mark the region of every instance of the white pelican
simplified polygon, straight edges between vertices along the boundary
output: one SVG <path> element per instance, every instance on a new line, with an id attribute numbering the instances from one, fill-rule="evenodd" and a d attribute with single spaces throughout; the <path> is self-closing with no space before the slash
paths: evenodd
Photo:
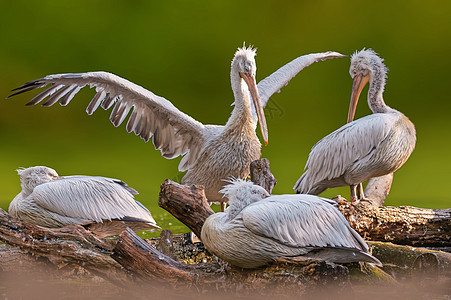
<path id="1" fill-rule="evenodd" d="M 88 229 L 103 237 L 121 233 L 127 226 L 135 230 L 161 229 L 156 223 L 151 214 L 142 204 L 135 200 L 133 195 L 139 193 L 120 180 L 102 177 L 88 176 L 72 176 L 60 177 L 55 170 L 44 166 L 37 166 L 18 170 L 20 177 L 22 191 L 11 201 L 9 208 L 9 214 L 25 222 L 48 228 L 55 228 L 73 224 L 87 225 Z"/>
<path id="2" fill-rule="evenodd" d="M 222 202 L 227 201 L 218 192 L 225 183 L 221 180 L 231 177 L 241 178 L 248 176 L 250 162 L 260 158 L 261 145 L 255 133 L 257 119 L 259 120 L 263 138 L 267 144 L 268 136 L 263 109 L 271 95 L 278 91 L 290 81 L 297 73 L 314 62 L 344 56 L 335 52 L 316 53 L 299 57 L 279 69 L 256 85 L 256 65 L 254 57 L 256 53 L 255 49 L 243 47 L 237 50 L 231 65 L 231 84 L 235 99 L 233 112 L 225 126 L 204 125 L 178 110 L 171 102 L 127 80 L 106 72 L 91 72 L 87 73 L 50 75 L 27 83 L 16 89 L 15 95 L 51 84 L 51 86 L 33 98 L 27 105 L 36 105 L 48 97 L 42 106 L 50 106 L 59 101 L 62 106 L 67 105 L 78 91 L 86 85 L 96 88 L 96 94 L 87 108 L 87 113 L 91 114 L 100 106 L 106 110 L 114 105 L 110 119 L 115 126 L 119 126 L 133 107 L 133 110 L 126 126 L 128 132 L 132 131 L 147 142 L 153 135 L 153 143 L 166 159 L 183 155 L 179 165 L 179 172 L 187 171 L 182 180 L 183 185 L 199 184 L 204 186 L 207 198 L 212 202 Z"/>
<path id="3" fill-rule="evenodd" d="M 369 254 L 367 244 L 351 226 L 337 208 L 332 205 L 334 201 L 311 195 L 270 195 L 263 188 L 252 183 L 241 180 L 236 180 L 221 190 L 229 200 L 229 206 L 225 212 L 219 212 L 208 217 L 202 228 L 201 239 L 208 251 L 233 265 L 244 268 L 254 268 L 265 265 L 281 257 L 287 256 L 291 257 L 300 256 L 323 259 L 331 262 L 344 263 L 362 261 L 381 265 L 380 261 Z"/>
<path id="4" fill-rule="evenodd" d="M 357 201 L 356 189 L 357 185 L 370 178 L 377 177 L 392 173 L 399 169 L 407 160 L 415 148 L 416 134 L 414 125 L 404 114 L 386 105 L 383 99 L 383 95 L 387 70 L 381 58 L 371 49 L 363 49 L 362 51 L 354 53 L 351 58 L 350 74 L 353 79 L 352 93 L 348 115 L 348 123 L 322 139 L 312 148 L 305 168 L 307 169 L 294 186 L 294 190 L 300 193 L 319 194 L 328 188 L 350 185 L 351 189 L 351 201 Z M 361 90 L 369 81 L 368 104 L 373 114 L 364 117 L 352 122 Z M 364 198 L 362 189 L 360 189 L 359 200 Z"/>

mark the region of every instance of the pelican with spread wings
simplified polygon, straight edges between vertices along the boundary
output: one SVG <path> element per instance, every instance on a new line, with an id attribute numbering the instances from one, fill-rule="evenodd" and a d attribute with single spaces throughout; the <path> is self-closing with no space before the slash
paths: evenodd
<path id="1" fill-rule="evenodd" d="M 16 89 L 12 96 L 49 85 L 49 87 L 31 99 L 26 105 L 34 105 L 42 102 L 42 106 L 50 106 L 58 102 L 65 107 L 79 90 L 87 85 L 96 88 L 96 94 L 87 107 L 87 113 L 91 114 L 100 106 L 105 109 L 113 107 L 110 119 L 115 126 L 119 126 L 130 113 L 126 128 L 127 132 L 133 132 L 147 142 L 151 137 L 155 148 L 161 151 L 163 157 L 170 159 L 182 155 L 178 171 L 187 171 L 182 180 L 182 184 L 198 184 L 204 186 L 207 198 L 212 202 L 223 202 L 227 200 L 218 192 L 224 185 L 223 179 L 231 177 L 242 178 L 248 176 L 250 162 L 261 157 L 261 144 L 255 132 L 258 120 L 265 144 L 269 141 L 263 109 L 271 96 L 289 82 L 297 73 L 314 62 L 344 56 L 336 52 L 329 52 L 310 54 L 299 57 L 282 67 L 272 74 L 256 84 L 256 76 L 255 49 L 243 47 L 237 50 L 231 64 L 231 84 L 235 99 L 234 108 L 228 121 L 224 126 L 202 124 L 179 110 L 169 101 L 127 80 L 110 73 L 102 72 L 51 75 L 27 83 Z"/>

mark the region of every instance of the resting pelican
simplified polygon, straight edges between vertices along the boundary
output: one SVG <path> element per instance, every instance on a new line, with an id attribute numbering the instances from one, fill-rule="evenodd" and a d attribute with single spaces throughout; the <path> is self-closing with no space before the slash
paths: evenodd
<path id="1" fill-rule="evenodd" d="M 380 261 L 369 254 L 367 244 L 351 226 L 337 208 L 332 205 L 333 201 L 310 195 L 270 195 L 261 187 L 242 180 L 236 180 L 221 190 L 229 200 L 229 206 L 225 212 L 219 212 L 208 217 L 202 228 L 201 238 L 208 251 L 233 265 L 244 268 L 254 268 L 265 265 L 283 256 L 302 256 L 321 259 L 332 262 L 345 263 L 359 261 L 369 262 L 381 265 Z"/>
<path id="2" fill-rule="evenodd" d="M 133 110 L 126 126 L 128 132 L 132 131 L 147 142 L 153 135 L 153 143 L 156 149 L 160 150 L 163 156 L 170 159 L 184 154 L 179 165 L 179 172 L 187 171 L 182 180 L 183 185 L 199 184 L 204 186 L 206 195 L 210 202 L 222 202 L 227 201 L 218 192 L 225 183 L 221 180 L 231 177 L 242 178 L 248 176 L 250 162 L 259 158 L 261 146 L 255 132 L 258 118 L 263 138 L 266 144 L 268 140 L 267 128 L 263 109 L 271 95 L 278 91 L 290 81 L 297 73 L 314 62 L 344 56 L 335 52 L 318 53 L 301 56 L 290 62 L 263 80 L 256 85 L 256 65 L 254 57 L 256 53 L 255 49 L 243 47 L 237 50 L 231 65 L 231 84 L 235 99 L 233 111 L 225 126 L 204 125 L 178 110 L 171 102 L 127 80 L 106 72 L 91 72 L 87 73 L 50 75 L 27 83 L 19 88 L 9 97 L 51 84 L 51 86 L 33 98 L 27 105 L 37 104 L 49 97 L 41 106 L 51 106 L 60 100 L 61 105 L 67 105 L 78 91 L 86 85 L 95 86 L 97 92 L 87 108 L 87 113 L 91 114 L 100 106 L 106 110 L 114 105 L 110 119 L 115 126 L 119 126 L 133 107 Z"/>
<path id="3" fill-rule="evenodd" d="M 10 215 L 22 221 L 48 228 L 55 228 L 73 224 L 87 225 L 88 229 L 103 237 L 121 233 L 127 226 L 135 230 L 161 229 L 156 223 L 149 212 L 142 204 L 135 200 L 133 195 L 139 193 L 120 180 L 102 177 L 86 176 L 74 176 L 60 177 L 55 170 L 44 166 L 37 166 L 24 169 L 19 169 L 18 173 L 20 177 L 22 191 L 10 202 L 9 211 Z"/>
<path id="4" fill-rule="evenodd" d="M 392 173 L 399 169 L 407 160 L 415 148 L 416 134 L 414 125 L 404 114 L 386 105 L 383 99 L 383 94 L 387 70 L 381 58 L 371 49 L 363 49 L 362 51 L 354 53 L 351 58 L 350 74 L 353 79 L 352 93 L 348 115 L 348 123 L 319 141 L 311 150 L 306 166 L 307 170 L 299 179 L 294 187 L 296 192 L 318 195 L 328 188 L 350 185 L 351 189 L 351 201 L 357 201 L 356 189 L 357 185 L 370 178 L 377 177 Z M 368 104 L 373 114 L 364 117 L 352 122 L 361 90 L 369 81 Z M 359 199 L 364 198 L 363 192 L 360 188 Z"/>

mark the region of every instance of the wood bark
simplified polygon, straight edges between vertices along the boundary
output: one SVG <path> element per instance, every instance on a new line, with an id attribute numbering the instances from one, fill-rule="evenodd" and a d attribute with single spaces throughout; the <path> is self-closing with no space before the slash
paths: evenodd
<path id="1" fill-rule="evenodd" d="M 272 190 L 277 182 L 276 178 L 273 175 L 270 171 L 269 160 L 264 158 L 265 159 L 254 160 L 256 161 L 251 162 L 250 167 L 250 177 L 251 181 L 260 186 L 264 188 L 270 195 L 272 192 Z"/>
<path id="2" fill-rule="evenodd" d="M 159 196 L 159 206 L 165 209 L 189 228 L 200 238 L 202 226 L 207 217 L 214 213 L 207 201 L 203 187 L 196 185 L 189 186 L 181 185 L 168 179 L 162 183 Z"/>
<path id="3" fill-rule="evenodd" d="M 150 279 L 154 282 L 167 287 L 176 288 L 190 288 L 203 293 L 210 292 L 226 292 L 239 291 L 240 295 L 258 295 L 279 294 L 292 295 L 307 294 L 312 288 L 333 289 L 341 291 L 349 286 L 348 269 L 342 266 L 312 259 L 298 259 L 284 258 L 265 268 L 246 270 L 234 267 L 222 262 L 215 262 L 207 264 L 199 264 L 187 265 L 168 257 L 137 236 L 132 230 L 128 229 L 119 236 L 112 258 L 118 261 L 138 281 L 145 284 Z"/>
<path id="4" fill-rule="evenodd" d="M 11 249 L 7 247 L 3 247 L 4 253 L 0 257 L 3 257 L 1 267 L 2 271 L 13 270 L 15 261 L 28 266 L 32 266 L 34 261 L 38 260 L 37 264 L 57 269 L 66 264 L 71 264 L 82 266 L 94 274 L 118 283 L 122 283 L 128 280 L 127 275 L 123 270 L 121 266 L 109 256 L 114 246 L 106 240 L 100 239 L 85 229 L 81 226 L 75 225 L 67 226 L 62 228 L 50 229 L 44 228 L 18 221 L 0 208 L 0 239 L 8 244 L 20 247 L 20 249 Z M 13 260 L 7 260 L 4 255 L 7 250 Z"/>
<path id="5" fill-rule="evenodd" d="M 409 245 L 419 247 L 451 247 L 451 209 L 427 209 L 408 206 L 394 207 L 390 206 L 378 207 L 363 201 L 356 205 L 351 203 L 340 197 L 334 198 L 338 203 L 340 210 L 347 219 L 353 228 L 367 240 L 390 242 L 403 245 Z"/>

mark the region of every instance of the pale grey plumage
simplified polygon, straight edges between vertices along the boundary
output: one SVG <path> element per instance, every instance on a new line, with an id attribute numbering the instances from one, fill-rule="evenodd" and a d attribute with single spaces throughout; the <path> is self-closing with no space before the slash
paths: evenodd
<path id="1" fill-rule="evenodd" d="M 87 108 L 87 113 L 91 114 L 100 106 L 105 109 L 113 108 L 110 119 L 115 126 L 119 126 L 131 112 L 126 128 L 128 132 L 133 132 L 147 142 L 153 136 L 153 145 L 167 158 L 174 158 L 180 155 L 184 156 L 179 163 L 179 171 L 188 171 L 182 180 L 182 184 L 199 184 L 205 186 L 207 198 L 211 201 L 225 201 L 218 192 L 224 184 L 223 179 L 230 177 L 244 177 L 248 175 L 250 162 L 259 158 L 261 145 L 255 133 L 258 120 L 255 106 L 251 100 L 250 88 L 241 74 L 247 73 L 255 77 L 256 70 L 254 49 L 244 47 L 238 49 L 232 62 L 231 75 L 232 88 L 235 98 L 235 106 L 226 126 L 204 125 L 178 110 L 172 103 L 127 80 L 106 72 L 91 72 L 87 73 L 50 75 L 27 83 L 17 89 L 14 95 L 51 84 L 51 86 L 33 98 L 27 105 L 35 105 L 47 99 L 41 106 L 50 106 L 59 101 L 61 105 L 67 105 L 79 90 L 86 85 L 96 88 L 96 94 Z M 262 95 L 263 107 L 272 94 L 284 86 L 300 71 L 314 62 L 344 56 L 335 52 L 327 52 L 300 56 L 260 82 L 257 88 Z"/>
<path id="2" fill-rule="evenodd" d="M 382 96 L 385 84 L 387 70 L 381 58 L 371 49 L 365 49 L 351 56 L 350 74 L 356 80 L 359 76 L 369 81 L 368 104 L 373 114 L 348 123 L 319 141 L 312 149 L 305 167 L 307 169 L 297 182 L 293 189 L 299 193 L 319 194 L 328 188 L 343 186 L 347 185 L 354 186 L 370 178 L 392 173 L 401 167 L 407 160 L 414 149 L 416 141 L 415 129 L 413 123 L 402 113 L 386 105 Z M 365 80 L 361 82 L 358 93 L 353 92 L 352 101 L 357 98 L 365 84 Z M 347 119 L 352 120 L 357 100 L 350 105 L 350 115 Z"/>
<path id="3" fill-rule="evenodd" d="M 9 213 L 22 221 L 45 227 L 54 228 L 74 224 L 87 225 L 93 223 L 99 223 L 93 231 L 103 236 L 118 234 L 128 226 L 135 230 L 160 229 L 148 210 L 140 203 L 135 200 L 133 195 L 138 193 L 120 180 L 103 177 L 91 176 L 73 176 L 59 177 L 55 170 L 42 166 L 17 170 L 20 176 L 22 191 L 10 202 Z"/>
<path id="4" fill-rule="evenodd" d="M 203 242 L 209 251 L 226 261 L 234 265 L 245 268 L 253 268 L 265 265 L 283 256 L 302 256 L 322 259 L 333 262 L 345 262 L 364 261 L 380 265 L 379 261 L 368 253 L 368 247 L 362 238 L 352 229 L 347 221 L 337 208 L 333 206 L 333 201 L 310 195 L 269 195 L 264 189 L 249 182 L 238 180 L 223 188 L 224 195 L 229 198 L 229 206 L 226 212 L 211 215 L 204 223 L 201 236 Z"/>

